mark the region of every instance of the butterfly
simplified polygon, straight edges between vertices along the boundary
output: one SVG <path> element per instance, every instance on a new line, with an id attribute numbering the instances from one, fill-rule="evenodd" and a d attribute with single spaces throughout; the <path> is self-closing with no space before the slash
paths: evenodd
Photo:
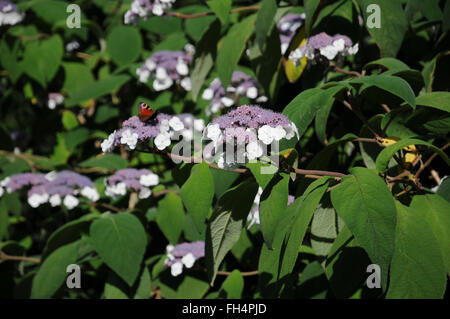
<path id="1" fill-rule="evenodd" d="M 146 120 L 152 119 L 156 116 L 157 112 L 152 109 L 149 105 L 143 102 L 140 102 L 139 105 L 139 117 L 141 121 L 148 121 Z"/>

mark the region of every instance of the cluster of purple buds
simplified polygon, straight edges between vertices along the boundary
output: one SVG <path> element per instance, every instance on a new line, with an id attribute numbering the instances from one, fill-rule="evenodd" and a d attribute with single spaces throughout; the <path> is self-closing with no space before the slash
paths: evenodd
<path id="1" fill-rule="evenodd" d="M 45 203 L 50 203 L 52 207 L 59 206 L 63 203 L 69 210 L 75 208 L 79 203 L 79 194 L 94 202 L 99 199 L 99 194 L 92 181 L 88 178 L 77 173 L 69 171 L 62 171 L 60 172 L 51 172 L 45 175 L 37 173 L 23 173 L 10 176 L 0 182 L 0 195 L 4 194 L 4 188 L 9 193 L 14 192 L 26 187 L 29 188 L 28 193 L 28 202 L 31 207 L 36 208 Z"/>
<path id="2" fill-rule="evenodd" d="M 166 248 L 167 257 L 164 263 L 171 268 L 171 272 L 172 276 L 176 276 L 180 275 L 183 271 L 183 266 L 187 268 L 191 268 L 198 259 L 204 257 L 205 253 L 205 243 L 202 241 L 197 241 L 191 243 L 187 242 L 179 244 L 175 246 L 169 244 Z"/>
<path id="3" fill-rule="evenodd" d="M 233 110 L 222 116 L 215 118 L 205 129 L 203 133 L 204 137 L 212 140 L 214 147 L 213 154 L 203 154 L 207 157 L 216 156 L 217 164 L 221 167 L 232 166 L 236 164 L 246 164 L 245 159 L 251 160 L 255 160 L 263 156 L 267 146 L 282 139 L 292 139 L 296 134 L 298 139 L 298 131 L 294 123 L 289 120 L 286 116 L 257 106 L 253 106 L 243 105 Z M 233 152 L 233 158 L 229 158 L 225 152 L 217 151 L 225 145 L 226 152 L 231 149 L 237 149 L 236 159 Z"/>
<path id="4" fill-rule="evenodd" d="M 306 17 L 304 13 L 300 14 L 295 14 L 289 13 L 282 17 L 277 24 L 277 27 L 280 35 L 281 49 L 282 54 L 285 54 L 290 44 L 298 29 L 304 24 Z"/>
<path id="5" fill-rule="evenodd" d="M 153 15 L 160 16 L 164 15 L 166 10 L 172 7 L 176 0 L 134 0 L 131 5 L 131 8 L 125 13 L 124 18 L 124 24 L 136 24 L 140 18 L 145 20 L 149 17 Z"/>
<path id="6" fill-rule="evenodd" d="M 159 185 L 159 176 L 147 169 L 140 169 L 129 168 L 125 169 L 119 170 L 105 180 L 106 189 L 105 192 L 106 195 L 115 198 L 126 194 L 128 189 L 135 192 L 139 192 L 138 197 L 142 199 L 148 198 L 152 193 L 149 187 Z"/>
<path id="7" fill-rule="evenodd" d="M 24 17 L 24 14 L 20 13 L 18 10 L 17 6 L 13 3 L 9 1 L 0 0 L 0 26 L 5 25 L 14 25 L 22 21 Z"/>
<path id="8" fill-rule="evenodd" d="M 174 83 L 180 85 L 185 91 L 190 91 L 192 87 L 191 80 L 189 76 L 189 66 L 192 62 L 195 49 L 191 44 L 186 44 L 184 51 L 158 51 L 148 58 L 142 66 L 136 70 L 136 73 L 139 77 L 139 82 L 147 83 L 150 76 L 153 79 L 152 86 L 157 91 L 165 90 L 171 87 Z"/>
<path id="9" fill-rule="evenodd" d="M 213 114 L 226 107 L 230 107 L 237 103 L 239 96 L 246 96 L 250 99 L 259 103 L 263 103 L 267 101 L 267 97 L 261 94 L 261 87 L 255 79 L 241 71 L 233 71 L 231 82 L 225 91 L 219 78 L 213 80 L 208 88 L 203 91 L 202 98 L 205 100 L 211 100 L 210 104 L 206 110 L 206 114 L 209 115 Z"/>
<path id="10" fill-rule="evenodd" d="M 48 108 L 52 110 L 56 108 L 56 106 L 61 105 L 64 101 L 64 97 L 62 94 L 58 93 L 49 93 L 48 96 L 48 104 L 47 102 Z"/>
<path id="11" fill-rule="evenodd" d="M 123 122 L 122 128 L 111 133 L 108 138 L 101 143 L 102 150 L 104 153 L 112 151 L 116 147 L 120 145 L 126 145 L 129 149 L 134 150 L 138 143 L 147 143 L 154 138 L 154 144 L 159 150 L 163 150 L 169 146 L 172 140 L 177 140 L 182 136 L 184 140 L 189 141 L 193 139 L 195 133 L 201 133 L 204 128 L 204 121 L 201 119 L 196 119 L 190 114 L 170 115 L 162 113 L 158 113 L 155 118 L 145 121 L 141 121 L 136 115 Z"/>
<path id="12" fill-rule="evenodd" d="M 247 220 L 249 223 L 247 229 L 249 229 L 254 225 L 260 225 L 260 220 L 259 209 L 260 199 L 263 192 L 263 190 L 260 186 L 254 200 L 254 204 L 247 218 Z M 295 198 L 293 195 L 288 195 L 288 199 L 287 206 L 291 205 L 294 202 Z"/>
<path id="13" fill-rule="evenodd" d="M 351 40 L 347 36 L 338 34 L 339 35 L 331 36 L 323 32 L 307 39 L 306 43 L 290 53 L 289 57 L 296 65 L 300 65 L 300 60 L 305 57 L 309 60 L 314 60 L 323 56 L 324 57 L 329 60 L 335 59 L 339 54 L 343 56 L 352 55 L 356 54 L 358 51 L 358 42 L 354 46 Z"/>

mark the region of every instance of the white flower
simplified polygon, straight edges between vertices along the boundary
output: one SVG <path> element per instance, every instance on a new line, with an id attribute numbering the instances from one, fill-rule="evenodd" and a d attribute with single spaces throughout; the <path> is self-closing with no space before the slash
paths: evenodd
<path id="1" fill-rule="evenodd" d="M 169 120 L 165 119 L 161 121 L 160 126 L 160 133 L 168 133 L 170 130 Z"/>
<path id="2" fill-rule="evenodd" d="M 111 197 L 115 197 L 119 195 L 125 195 L 127 190 L 126 189 L 126 184 L 122 182 L 112 186 L 107 186 L 105 192 L 106 195 Z"/>
<path id="3" fill-rule="evenodd" d="M 95 202 L 100 198 L 98 191 L 95 188 L 86 186 L 81 191 L 81 195 L 82 195 L 92 201 Z"/>
<path id="4" fill-rule="evenodd" d="M 10 182 L 10 177 L 8 177 L 4 178 L 4 179 L 0 181 L 0 185 L 1 187 L 5 187 L 6 188 L 8 183 Z"/>
<path id="5" fill-rule="evenodd" d="M 341 38 L 336 40 L 333 43 L 333 47 L 339 52 L 344 50 L 345 46 L 345 40 Z"/>
<path id="6" fill-rule="evenodd" d="M 192 88 L 191 79 L 188 77 L 183 78 L 180 82 L 180 84 L 186 91 L 190 91 Z"/>
<path id="7" fill-rule="evenodd" d="M 204 120 L 202 119 L 195 119 L 194 122 L 194 129 L 197 131 L 201 131 L 199 132 L 203 131 L 203 130 L 205 126 Z"/>
<path id="8" fill-rule="evenodd" d="M 138 139 L 138 134 L 136 133 L 131 133 L 133 132 L 129 129 L 126 130 L 126 131 L 122 133 L 121 140 L 121 144 L 126 144 L 131 149 L 135 149 Z"/>
<path id="9" fill-rule="evenodd" d="M 172 255 L 172 253 L 175 247 L 173 246 L 175 245 L 170 244 L 166 246 L 166 253 L 170 259 L 170 257 L 174 257 L 172 259 L 175 257 Z"/>
<path id="10" fill-rule="evenodd" d="M 359 44 L 357 43 L 353 46 L 348 48 L 347 50 L 347 54 L 349 55 L 353 55 L 357 53 L 359 49 Z"/>
<path id="11" fill-rule="evenodd" d="M 285 137 L 286 136 L 286 132 L 282 126 L 278 125 L 277 127 L 273 128 L 272 129 L 272 133 L 275 140 L 278 141 Z"/>
<path id="12" fill-rule="evenodd" d="M 228 97 L 222 97 L 221 100 L 222 104 L 223 104 L 227 107 L 229 107 L 233 105 L 234 103 L 233 99 L 232 99 Z"/>
<path id="13" fill-rule="evenodd" d="M 177 276 L 181 274 L 183 270 L 183 264 L 181 262 L 177 262 L 171 265 L 171 272 L 172 276 L 176 277 Z"/>
<path id="14" fill-rule="evenodd" d="M 182 257 L 181 261 L 184 265 L 187 268 L 191 268 L 194 264 L 196 260 L 194 255 L 191 253 L 189 253 Z"/>
<path id="15" fill-rule="evenodd" d="M 166 133 L 159 133 L 154 140 L 154 142 L 156 146 L 159 150 L 163 150 L 171 144 L 170 134 Z"/>
<path id="16" fill-rule="evenodd" d="M 107 139 L 104 140 L 101 144 L 102 152 L 105 153 L 109 152 L 112 150 L 115 137 L 115 135 L 116 131 L 115 131 L 109 135 Z"/>
<path id="17" fill-rule="evenodd" d="M 132 23 L 133 18 L 133 14 L 131 10 L 130 10 L 126 12 L 124 16 L 124 24 L 128 24 Z"/>
<path id="18" fill-rule="evenodd" d="M 151 173 L 146 175 L 141 175 L 140 180 L 139 179 L 140 184 L 147 187 L 152 186 L 158 185 L 159 181 L 159 176 L 155 174 Z"/>
<path id="19" fill-rule="evenodd" d="M 0 197 L 4 194 L 4 190 L 1 186 L 0 189 Z"/>
<path id="20" fill-rule="evenodd" d="M 79 42 L 75 40 L 72 41 L 66 44 L 66 51 L 71 52 L 79 48 L 80 46 Z"/>
<path id="21" fill-rule="evenodd" d="M 51 196 L 50 195 L 49 201 L 52 207 L 60 206 L 62 201 L 61 202 L 61 198 L 59 194 L 55 194 Z"/>
<path id="22" fill-rule="evenodd" d="M 145 199 L 149 197 L 152 193 L 150 189 L 145 187 L 141 189 L 138 196 L 140 200 L 141 199 Z"/>
<path id="23" fill-rule="evenodd" d="M 74 208 L 79 205 L 79 200 L 75 197 L 72 195 L 66 195 L 63 202 L 66 207 L 70 210 Z"/>
<path id="24" fill-rule="evenodd" d="M 281 46 L 281 51 L 283 55 L 285 54 L 287 49 L 288 49 L 289 45 L 289 43 L 282 43 Z"/>
<path id="25" fill-rule="evenodd" d="M 211 88 L 206 88 L 208 89 L 205 89 L 202 95 L 202 99 L 207 100 L 211 100 L 213 98 L 214 92 Z"/>
<path id="26" fill-rule="evenodd" d="M 12 10 L 12 6 L 8 11 L 8 7 L 4 7 L 3 10 L 3 12 L 0 12 L 0 26 L 3 25 L 14 25 L 18 23 L 23 20 L 24 15 L 14 11 L 7 12 L 10 10 Z"/>
<path id="27" fill-rule="evenodd" d="M 169 124 L 171 128 L 172 127 L 174 131 L 178 131 L 184 129 L 184 125 L 183 123 L 178 117 L 174 116 L 169 120 Z"/>
<path id="28" fill-rule="evenodd" d="M 257 97 L 258 93 L 258 91 L 256 87 L 251 87 L 247 89 L 246 96 L 251 99 L 255 99 Z"/>
<path id="29" fill-rule="evenodd" d="M 258 139 L 262 141 L 263 143 L 267 145 L 271 144 L 274 138 L 273 129 L 268 125 L 264 125 L 258 129 Z"/>
<path id="30" fill-rule="evenodd" d="M 136 70 L 136 72 L 139 76 L 139 82 L 145 83 L 147 82 L 150 75 L 150 71 L 146 69 L 142 69 L 140 68 Z"/>
<path id="31" fill-rule="evenodd" d="M 185 129 L 187 130 L 183 130 L 181 134 L 182 134 L 183 138 L 187 141 L 191 141 L 193 138 L 193 133 L 192 129 Z"/>
<path id="32" fill-rule="evenodd" d="M 169 77 L 162 79 L 155 79 L 153 82 L 153 87 L 156 91 L 160 91 L 164 90 L 168 88 L 173 85 L 173 80 Z"/>
<path id="33" fill-rule="evenodd" d="M 256 102 L 260 103 L 264 103 L 268 101 L 268 98 L 267 97 L 263 95 L 263 96 L 258 97 L 256 100 Z"/>
<path id="34" fill-rule="evenodd" d="M 28 199 L 28 202 L 31 207 L 36 208 L 40 206 L 42 204 L 48 201 L 49 195 L 44 193 L 45 194 L 40 194 L 34 193 L 36 194 L 32 194 Z"/>
<path id="35" fill-rule="evenodd" d="M 259 142 L 258 141 L 248 142 L 246 149 L 247 151 L 247 156 L 249 160 L 253 160 L 263 155 L 263 149 Z"/>
<path id="36" fill-rule="evenodd" d="M 219 124 L 212 124 L 207 126 L 207 137 L 215 142 L 216 142 L 221 138 L 222 134 Z"/>
<path id="37" fill-rule="evenodd" d="M 56 101 L 52 99 L 48 100 L 48 108 L 52 110 L 55 109 L 56 105 Z"/>
<path id="38" fill-rule="evenodd" d="M 184 50 L 188 53 L 192 54 L 192 56 L 195 52 L 195 48 L 194 45 L 193 45 L 189 43 L 185 45 Z"/>
<path id="39" fill-rule="evenodd" d="M 181 58 L 178 58 L 176 68 L 177 72 L 181 75 L 187 75 L 189 72 L 188 66 L 185 61 Z"/>
<path id="40" fill-rule="evenodd" d="M 332 45 L 330 45 L 320 48 L 320 54 L 324 56 L 329 60 L 331 60 L 335 58 L 338 53 L 338 51 L 336 47 Z"/>
<path id="41" fill-rule="evenodd" d="M 284 129 L 286 132 L 285 138 L 289 140 L 296 135 L 298 136 L 299 134 L 297 129 L 294 123 L 290 123 L 292 124 L 284 128 Z"/>
<path id="42" fill-rule="evenodd" d="M 162 16 L 164 13 L 163 7 L 162 6 L 158 4 L 154 4 L 152 9 L 152 13 L 157 16 Z"/>
<path id="43" fill-rule="evenodd" d="M 213 103 L 211 106 L 211 112 L 214 113 L 215 113 L 220 109 L 221 105 L 220 103 Z"/>
<path id="44" fill-rule="evenodd" d="M 158 79 L 163 80 L 169 77 L 167 72 L 166 69 L 162 68 L 163 67 L 158 67 L 156 70 L 155 76 L 157 80 Z"/>
<path id="45" fill-rule="evenodd" d="M 147 13 L 144 7 L 141 6 L 139 1 L 133 1 L 133 3 L 131 5 L 131 12 L 132 12 L 139 15 L 140 17 L 144 17 L 148 14 Z"/>
<path id="46" fill-rule="evenodd" d="M 150 58 L 145 61 L 145 65 L 148 70 L 151 71 L 155 70 L 156 66 L 156 63 Z"/>

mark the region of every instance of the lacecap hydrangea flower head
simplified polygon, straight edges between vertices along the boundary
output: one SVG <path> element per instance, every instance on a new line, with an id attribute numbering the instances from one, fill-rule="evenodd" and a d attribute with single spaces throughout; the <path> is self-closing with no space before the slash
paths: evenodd
<path id="1" fill-rule="evenodd" d="M 164 264 L 170 267 L 172 276 L 176 276 L 180 275 L 183 271 L 183 267 L 190 268 L 194 265 L 197 260 L 205 256 L 205 243 L 202 241 L 190 242 L 192 243 L 187 242 L 179 244 L 175 246 L 169 244 L 166 248 L 166 253 L 167 257 Z"/>
<path id="2" fill-rule="evenodd" d="M 149 78 L 153 79 L 152 86 L 156 91 L 160 91 L 168 89 L 174 84 L 180 85 L 185 91 L 190 91 L 192 87 L 189 75 L 189 67 L 192 62 L 195 49 L 191 44 L 186 44 L 184 51 L 159 51 L 155 53 L 150 57 L 146 59 L 145 63 L 141 67 L 136 70 L 136 73 L 139 77 L 139 81 L 146 84 Z"/>
<path id="3" fill-rule="evenodd" d="M 279 20 L 277 24 L 277 28 L 280 34 L 281 50 L 282 54 L 285 54 L 290 44 L 298 29 L 304 24 L 306 17 L 304 13 L 298 14 L 288 13 Z"/>
<path id="4" fill-rule="evenodd" d="M 123 122 L 122 127 L 110 134 L 108 138 L 101 143 L 101 148 L 104 153 L 112 151 L 116 147 L 122 145 L 126 145 L 129 149 L 134 150 L 138 143 L 147 143 L 153 139 L 155 145 L 159 150 L 163 150 L 169 146 L 172 140 L 181 136 L 186 140 L 192 140 L 195 132 L 202 132 L 205 122 L 201 119 L 195 119 L 193 115 L 189 114 L 170 115 L 162 113 L 158 113 L 154 118 L 146 121 L 141 121 L 138 116 L 134 116 Z"/>
<path id="5" fill-rule="evenodd" d="M 48 108 L 52 110 L 56 108 L 56 106 L 63 104 L 64 100 L 64 96 L 62 94 L 58 93 L 49 93 L 48 96 Z"/>
<path id="6" fill-rule="evenodd" d="M 19 12 L 17 6 L 13 3 L 9 1 L 0 0 L 0 26 L 5 25 L 14 25 L 22 21 L 24 17 L 24 14 Z"/>
<path id="7" fill-rule="evenodd" d="M 236 103 L 239 96 L 246 96 L 251 100 L 260 103 L 266 102 L 267 98 L 261 93 L 261 87 L 255 79 L 243 72 L 239 71 L 233 71 L 231 82 L 225 90 L 219 78 L 215 78 L 207 89 L 204 90 L 202 97 L 205 100 L 212 100 L 206 110 L 206 114 L 210 115 L 217 112 L 221 109 L 231 107 Z"/>
<path id="8" fill-rule="evenodd" d="M 129 168 L 125 169 L 119 170 L 105 180 L 106 189 L 105 192 L 106 195 L 115 198 L 126 194 L 128 190 L 139 192 L 138 195 L 139 199 L 144 199 L 149 197 L 152 193 L 149 187 L 159 185 L 159 176 L 147 169 L 140 169 Z"/>
<path id="9" fill-rule="evenodd" d="M 160 16 L 164 15 L 167 9 L 171 8 L 173 4 L 177 0 L 133 0 L 131 7 L 124 15 L 124 24 L 136 24 L 140 18 L 146 20 L 152 15 L 156 16 Z"/>
<path id="10" fill-rule="evenodd" d="M 356 54 L 358 51 L 358 42 L 354 46 L 351 39 L 344 35 L 338 34 L 334 36 L 330 36 L 324 32 L 322 32 L 307 39 L 306 43 L 290 53 L 289 58 L 294 64 L 299 65 L 301 59 L 305 57 L 309 60 L 315 60 L 324 57 L 328 60 L 333 60 L 339 55 L 343 56 Z"/>
<path id="11" fill-rule="evenodd" d="M 10 176 L 0 182 L 1 194 L 3 194 L 4 189 L 9 193 L 17 191 L 23 188 L 28 188 L 28 202 L 31 207 L 36 208 L 45 203 L 50 203 L 52 207 L 59 206 L 62 204 L 70 210 L 78 206 L 80 195 L 95 203 L 99 198 L 99 194 L 93 183 L 90 179 L 75 172 L 69 171 L 63 171 L 59 172 L 51 172 L 45 175 L 37 173 L 23 173 Z"/>
<path id="12" fill-rule="evenodd" d="M 204 154 L 206 157 L 219 156 L 217 163 L 219 167 L 224 167 L 228 165 L 241 164 L 245 164 L 247 160 L 255 160 L 266 154 L 264 152 L 268 145 L 283 139 L 289 140 L 298 135 L 298 131 L 294 123 L 290 121 L 287 117 L 279 113 L 256 106 L 243 105 L 233 110 L 222 116 L 215 118 L 205 129 L 203 133 L 204 137 L 213 141 L 214 148 L 214 154 Z M 220 149 L 224 146 L 226 150 L 230 148 L 237 149 L 235 157 L 230 160 Z"/>

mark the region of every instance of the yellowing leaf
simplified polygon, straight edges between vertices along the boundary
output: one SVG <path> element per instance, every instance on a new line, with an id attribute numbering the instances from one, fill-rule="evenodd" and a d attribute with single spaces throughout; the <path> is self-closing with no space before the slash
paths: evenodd
<path id="1" fill-rule="evenodd" d="M 400 138 L 394 137 L 389 137 L 387 138 L 383 138 L 382 143 L 385 147 L 395 144 L 396 142 L 400 140 Z"/>
<path id="2" fill-rule="evenodd" d="M 404 162 L 407 163 L 413 163 L 417 156 L 415 153 L 411 153 L 409 152 L 405 154 L 404 158 Z"/>
<path id="3" fill-rule="evenodd" d="M 296 82 L 302 74 L 307 64 L 307 58 L 305 57 L 300 60 L 300 65 L 296 66 L 291 59 L 286 59 L 286 62 L 284 64 L 285 73 L 289 82 L 292 83 Z M 289 50 L 287 50 L 287 57 L 291 51 L 304 45 L 306 42 L 305 28 L 302 27 L 292 41 L 290 45 Z"/>

